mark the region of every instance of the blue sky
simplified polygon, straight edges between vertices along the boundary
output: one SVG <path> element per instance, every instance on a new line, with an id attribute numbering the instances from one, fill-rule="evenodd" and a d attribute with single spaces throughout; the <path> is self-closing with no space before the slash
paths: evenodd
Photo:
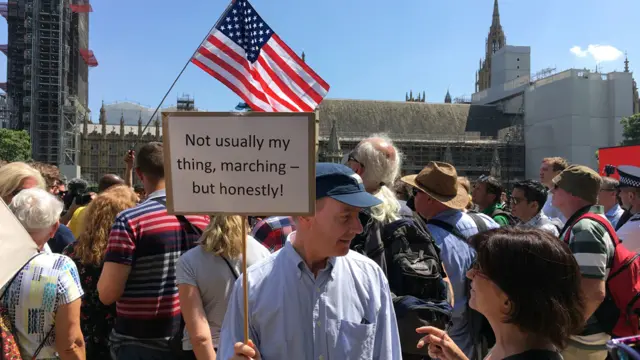
<path id="1" fill-rule="evenodd" d="M 403 100 L 406 91 L 426 91 L 427 101 L 442 102 L 448 87 L 453 97 L 473 94 L 475 72 L 484 53 L 484 44 L 491 22 L 493 0 L 405 0 L 401 2 L 385 0 L 251 0 L 254 7 L 277 33 L 297 52 L 305 51 L 308 63 L 332 86 L 328 98 Z M 101 101 L 110 102 L 129 100 L 154 108 L 206 33 L 228 4 L 227 0 L 157 0 L 152 2 L 139 0 L 92 0 L 94 10 L 90 19 L 90 45 L 101 65 L 90 70 L 90 107 L 96 122 Z M 589 45 L 609 45 L 629 54 L 632 69 L 640 69 L 640 46 L 636 23 L 640 12 L 640 0 L 499 0 L 501 21 L 509 45 L 532 46 L 532 71 L 552 66 L 562 70 L 573 67 L 594 69 L 596 61 L 591 53 L 585 52 Z M 164 105 L 175 104 L 177 95 L 184 93 L 193 95 L 199 108 L 215 111 L 230 111 L 240 100 L 236 95 L 194 65 L 189 66 Z M 602 62 L 604 71 L 623 70 L 624 55 L 615 61 Z M 583 50 L 581 58 L 569 50 L 577 45 Z M 596 52 L 596 56 L 610 58 L 611 49 L 604 48 L 604 54 Z M 6 27 L 2 27 L 0 37 L 6 42 Z M 1 57 L 0 68 L 6 69 L 6 59 Z"/>

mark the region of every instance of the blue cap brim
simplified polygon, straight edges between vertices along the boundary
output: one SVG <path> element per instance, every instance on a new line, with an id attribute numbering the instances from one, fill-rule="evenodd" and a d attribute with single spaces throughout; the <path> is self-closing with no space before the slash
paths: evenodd
<path id="1" fill-rule="evenodd" d="M 337 195 L 329 195 L 331 198 L 348 205 L 360 208 L 367 208 L 379 205 L 383 202 L 376 197 L 366 192 L 360 192 L 358 193 L 347 194 Z"/>

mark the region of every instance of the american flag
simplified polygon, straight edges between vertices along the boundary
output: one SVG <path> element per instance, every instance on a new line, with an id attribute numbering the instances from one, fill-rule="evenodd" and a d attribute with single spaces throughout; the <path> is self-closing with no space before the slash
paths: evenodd
<path id="1" fill-rule="evenodd" d="M 224 84 L 238 95 L 255 111 L 278 112 L 306 112 L 313 111 L 326 95 L 330 86 L 321 78 L 280 39 L 259 15 L 247 0 L 235 0 L 228 9 L 200 47 L 191 61 L 196 65 Z"/>

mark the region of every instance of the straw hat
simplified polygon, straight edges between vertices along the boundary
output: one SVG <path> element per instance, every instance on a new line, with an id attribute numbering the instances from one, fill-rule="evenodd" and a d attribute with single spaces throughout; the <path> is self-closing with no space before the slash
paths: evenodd
<path id="1" fill-rule="evenodd" d="M 436 162 L 432 161 L 416 175 L 409 175 L 402 178 L 402 181 L 424 192 L 437 201 L 450 208 L 460 210 L 465 209 L 469 201 L 469 195 L 462 185 L 458 185 L 456 169 L 450 164 L 442 162 Z"/>

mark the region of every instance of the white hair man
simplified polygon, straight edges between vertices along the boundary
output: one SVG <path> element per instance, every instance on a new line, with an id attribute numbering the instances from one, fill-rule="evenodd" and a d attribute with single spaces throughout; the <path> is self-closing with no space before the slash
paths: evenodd
<path id="1" fill-rule="evenodd" d="M 366 191 L 382 201 L 380 205 L 364 210 L 360 213 L 360 220 L 364 230 L 353 239 L 351 249 L 366 255 L 379 264 L 385 273 L 387 273 L 387 266 L 383 248 L 383 242 L 380 236 L 383 226 L 399 219 L 401 207 L 392 188 L 400 173 L 402 155 L 387 136 L 380 134 L 376 134 L 360 142 L 345 158 L 345 164 L 361 177 Z"/>
<path id="2" fill-rule="evenodd" d="M 400 205 L 392 188 L 400 174 L 402 155 L 400 151 L 395 147 L 390 139 L 385 135 L 377 134 L 361 141 L 346 158 L 346 165 L 348 166 L 362 178 L 367 192 L 379 198 L 384 203 L 371 209 L 371 217 L 384 223 L 389 223 L 399 218 Z"/>

